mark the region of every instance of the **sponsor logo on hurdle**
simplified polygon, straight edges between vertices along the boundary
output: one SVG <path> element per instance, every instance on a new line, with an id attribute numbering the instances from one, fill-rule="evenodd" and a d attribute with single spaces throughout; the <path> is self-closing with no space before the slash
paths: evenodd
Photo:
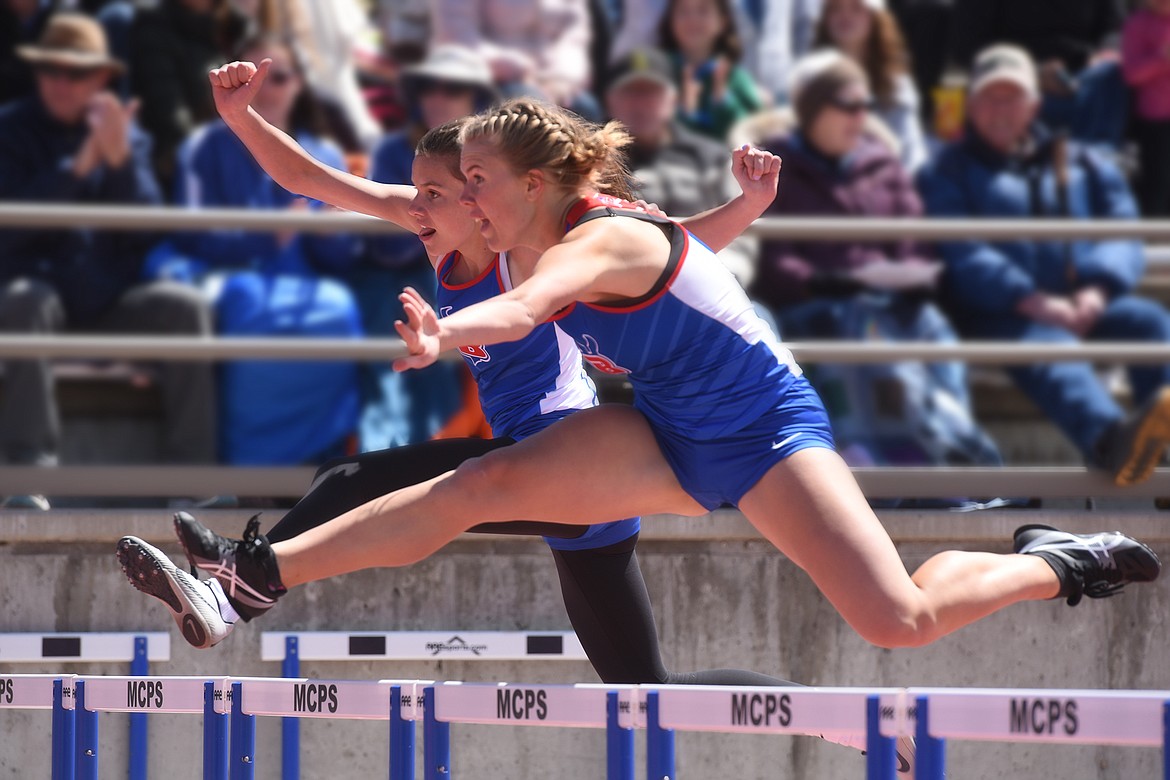
<path id="1" fill-rule="evenodd" d="M 437 656 L 443 654 L 449 654 L 470 653 L 475 656 L 478 656 L 489 648 L 486 644 L 470 644 L 461 637 L 456 635 L 443 642 L 430 642 L 426 643 L 426 650 L 433 656 Z"/>
<path id="2" fill-rule="evenodd" d="M 136 709 L 163 708 L 163 681 L 157 681 L 129 680 L 127 684 L 127 707 Z"/>
<path id="3" fill-rule="evenodd" d="M 766 726 L 777 725 L 786 727 L 791 724 L 793 715 L 790 696 L 786 694 L 781 695 L 771 694 L 732 694 L 731 699 L 731 726 Z"/>
<path id="4" fill-rule="evenodd" d="M 327 711 L 331 713 L 336 713 L 338 709 L 338 689 L 336 684 L 315 684 L 305 683 L 294 686 L 294 711 L 315 713 Z"/>
<path id="5" fill-rule="evenodd" d="M 880 719 L 883 721 L 894 721 L 896 717 L 896 709 L 894 706 L 884 705 L 880 707 Z M 905 713 L 906 720 L 910 722 L 916 722 L 917 718 L 917 704 L 912 704 L 907 706 Z"/>
<path id="6" fill-rule="evenodd" d="M 1010 706 L 1010 732 L 1014 734 L 1055 734 L 1058 729 L 1069 736 L 1075 735 L 1079 727 L 1077 712 L 1077 701 L 1073 699 L 1012 699 Z"/>
<path id="7" fill-rule="evenodd" d="M 233 692 L 231 688 L 223 689 L 216 688 L 213 692 L 213 701 L 218 703 L 226 701 L 230 704 L 233 700 Z"/>
<path id="8" fill-rule="evenodd" d="M 540 689 L 529 689 L 515 688 L 497 690 L 497 719 L 504 720 L 530 720 L 534 717 L 538 720 L 545 720 L 548 714 L 547 699 L 547 691 Z"/>
<path id="9" fill-rule="evenodd" d="M 14 700 L 13 683 L 12 679 L 4 678 L 0 678 L 0 702 L 11 704 Z"/>

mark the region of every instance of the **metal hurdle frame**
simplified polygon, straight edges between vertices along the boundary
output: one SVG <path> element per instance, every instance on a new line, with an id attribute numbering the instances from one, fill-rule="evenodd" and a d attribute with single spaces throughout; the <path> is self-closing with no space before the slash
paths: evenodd
<path id="1" fill-rule="evenodd" d="M 825 736 L 866 735 L 867 780 L 894 780 L 897 768 L 895 746 L 898 730 L 882 731 L 883 713 L 890 715 L 905 710 L 905 689 L 813 688 L 809 687 L 637 686 L 637 726 L 647 730 L 647 778 L 675 780 L 675 731 L 733 733 L 756 733 Z"/>
<path id="2" fill-rule="evenodd" d="M 451 774 L 450 727 L 453 723 L 606 729 L 606 780 L 633 780 L 635 773 L 634 748 L 635 706 L 637 686 L 594 684 L 562 685 L 541 685 L 444 682 L 424 687 L 424 761 L 423 780 L 441 780 Z"/>
<path id="3" fill-rule="evenodd" d="M 261 660 L 282 663 L 281 676 L 287 678 L 300 678 L 300 661 L 431 661 L 437 658 L 467 660 L 589 660 L 576 634 L 571 631 L 305 631 L 301 632 L 261 632 Z M 285 717 L 282 723 L 282 780 L 300 780 L 300 720 L 294 717 Z M 408 736 L 405 728 L 397 731 L 401 739 L 410 739 L 413 746 L 414 731 L 412 724 Z M 405 711 L 409 717 L 414 711 L 409 704 Z M 404 699 L 415 696 L 411 692 L 402 693 Z"/>
<path id="4" fill-rule="evenodd" d="M 633 729 L 647 730 L 647 780 L 675 780 L 674 741 L 675 731 L 843 736 L 864 733 L 867 747 L 866 780 L 894 780 L 896 736 L 918 736 L 917 778 L 939 780 L 944 776 L 946 739 L 1064 744 L 1162 747 L 1164 780 L 1170 780 L 1170 691 L 1069 690 L 1065 689 L 821 688 L 484 684 L 414 680 L 353 681 L 273 678 L 34 675 L 0 675 L 0 709 L 52 710 L 52 780 L 95 780 L 98 776 L 98 712 L 203 714 L 203 780 L 253 780 L 255 771 L 255 717 L 260 716 L 389 720 L 390 780 L 415 780 L 414 722 L 424 721 L 424 780 L 439 780 L 453 775 L 450 727 L 453 723 L 585 728 L 606 728 L 607 779 L 630 780 L 634 777 Z"/>
<path id="5" fill-rule="evenodd" d="M 170 661 L 170 634 L 165 632 L 88 632 L 66 633 L 22 633 L 0 633 L 0 663 L 35 663 L 56 662 L 79 663 L 108 662 L 129 662 L 131 676 L 140 677 L 148 675 L 150 662 Z M 128 773 L 129 780 L 146 780 L 148 734 L 145 714 L 130 714 L 129 738 L 130 742 Z"/>
<path id="6" fill-rule="evenodd" d="M 1144 746 L 1163 748 L 1163 780 L 1170 780 L 1170 691 L 1067 690 L 1057 689 L 967 689 L 910 688 L 905 693 L 912 706 L 904 710 L 918 740 L 918 776 L 922 780 L 942 780 L 945 772 L 946 740 L 966 740 L 1060 744 Z"/>

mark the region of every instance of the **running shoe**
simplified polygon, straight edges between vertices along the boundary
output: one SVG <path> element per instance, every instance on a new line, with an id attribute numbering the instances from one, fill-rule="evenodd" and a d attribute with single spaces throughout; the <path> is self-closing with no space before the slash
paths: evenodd
<path id="1" fill-rule="evenodd" d="M 249 621 L 270 609 L 287 590 L 281 583 L 275 557 L 267 540 L 259 531 L 259 514 L 248 521 L 242 540 L 235 540 L 224 537 L 208 529 L 187 512 L 179 512 L 174 515 L 174 530 L 194 572 L 196 568 L 206 572 L 219 581 L 230 603 L 245 621 Z"/>
<path id="2" fill-rule="evenodd" d="M 136 537 L 126 535 L 117 544 L 117 556 L 130 583 L 138 590 L 162 601 L 169 607 L 183 637 L 194 647 L 204 649 L 212 647 L 225 639 L 234 627 L 234 618 L 225 617 L 224 612 L 231 613 L 230 608 L 216 591 L 220 590 L 218 583 L 211 581 L 200 581 L 174 565 L 169 557 L 153 546 Z"/>
<path id="3" fill-rule="evenodd" d="M 916 751 L 916 740 L 912 737 L 898 736 L 895 744 L 896 760 L 896 773 L 901 776 L 905 776 L 906 780 L 911 780 L 915 777 Z M 854 738 L 840 741 L 840 744 L 846 744 L 858 747 L 863 757 L 868 753 L 864 747 L 866 736 L 858 735 Z"/>
<path id="4" fill-rule="evenodd" d="M 896 742 L 897 774 L 906 776 L 907 780 L 915 777 L 915 767 L 916 743 L 914 737 L 906 737 L 902 736 L 897 738 Z"/>
<path id="5" fill-rule="evenodd" d="M 1170 443 L 1170 387 L 1163 387 L 1139 410 L 1127 418 L 1106 434 L 1099 453 L 1099 463 L 1111 472 L 1117 485 L 1126 486 L 1137 484 L 1147 479 L 1161 460 Z"/>
<path id="6" fill-rule="evenodd" d="M 1044 525 L 1025 525 L 1016 530 L 1014 537 L 1014 552 L 1021 554 L 1035 555 L 1044 559 L 1054 570 L 1060 580 L 1061 589 L 1059 595 L 1066 598 L 1070 607 L 1078 604 L 1084 595 L 1094 599 L 1108 597 L 1121 591 L 1125 585 L 1132 583 L 1153 582 L 1159 575 L 1161 566 L 1158 557 L 1150 548 L 1138 541 L 1119 532 L 1105 532 L 1093 534 L 1072 534 Z"/>

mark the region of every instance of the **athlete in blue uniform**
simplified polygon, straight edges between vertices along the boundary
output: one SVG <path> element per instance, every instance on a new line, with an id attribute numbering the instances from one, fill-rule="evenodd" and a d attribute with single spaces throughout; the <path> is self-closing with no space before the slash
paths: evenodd
<path id="1" fill-rule="evenodd" d="M 461 350 L 474 376 L 496 440 L 448 440 L 336 460 L 322 467 L 309 493 L 266 536 L 273 543 L 293 538 L 388 491 L 438 476 L 468 459 L 522 439 L 579 410 L 596 406 L 596 394 L 573 340 L 555 325 L 548 323 L 517 342 Z M 343 174 L 330 177 L 282 135 L 252 121 L 246 112 L 236 130 L 277 180 L 320 199 L 390 219 L 418 232 L 437 268 L 439 311 L 446 315 L 510 290 L 510 257 L 490 250 L 456 199 L 463 184 L 459 170 L 458 127 L 436 128 L 421 140 L 413 174 L 418 189 L 375 184 Z M 735 669 L 673 674 L 662 665 L 649 600 L 634 552 L 639 527 L 637 518 L 590 526 L 575 526 L 517 522 L 477 526 L 473 532 L 542 533 L 553 550 L 568 613 L 599 675 L 606 681 L 779 685 L 789 682 Z M 206 564 L 219 578 L 198 582 L 173 566 L 163 553 L 131 537 L 118 548 L 135 586 L 170 603 L 185 637 L 195 646 L 210 646 L 225 638 L 238 618 L 254 618 L 270 606 L 250 598 L 248 586 L 224 574 L 226 567 L 208 559 L 218 540 L 187 514 L 176 517 L 178 534 L 193 562 Z M 765 207 L 776 180 L 754 181 L 744 176 L 743 184 L 756 198 L 728 209 L 699 221 L 719 241 L 730 240 L 739 228 L 724 223 L 744 224 Z M 756 156 L 771 157 L 765 153 L 740 151 L 736 157 L 741 175 Z M 255 520 L 246 535 L 263 541 Z"/>
<path id="2" fill-rule="evenodd" d="M 401 369 L 427 365 L 443 350 L 516 341 L 555 317 L 595 361 L 629 371 L 638 393 L 637 409 L 600 407 L 581 411 L 514 445 L 466 462 L 453 472 L 369 502 L 305 533 L 260 551 L 247 563 L 254 586 L 273 599 L 290 586 L 363 568 L 409 564 L 428 556 L 471 525 L 469 517 L 503 521 L 518 518 L 589 524 L 650 512 L 699 514 L 722 501 L 734 502 L 759 531 L 806 571 L 849 624 L 866 640 L 883 647 L 921 646 L 1012 603 L 1028 600 L 1106 596 L 1126 584 L 1156 579 L 1161 566 L 1150 549 L 1118 532 L 1085 537 L 1037 527 L 1017 531 L 1015 556 L 951 551 L 934 556 L 910 576 L 844 463 L 833 449 L 823 410 L 788 353 L 750 313 L 750 303 L 707 249 L 674 222 L 655 223 L 616 209 L 574 227 L 569 214 L 599 190 L 626 138 L 616 127 L 594 128 L 550 105 L 515 100 L 470 121 L 463 134 L 464 199 L 490 248 L 512 252 L 512 290 L 441 319 L 411 290 L 401 296 L 409 319 L 398 327 L 412 355 L 397 362 Z M 540 254 L 535 264 L 520 262 L 515 246 Z"/>

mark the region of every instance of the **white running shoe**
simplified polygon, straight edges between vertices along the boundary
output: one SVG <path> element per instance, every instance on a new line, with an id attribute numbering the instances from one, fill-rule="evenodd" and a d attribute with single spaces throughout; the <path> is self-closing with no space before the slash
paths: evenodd
<path id="1" fill-rule="evenodd" d="M 126 535 L 117 544 L 117 556 L 130 583 L 138 590 L 162 601 L 169 607 L 183 637 L 193 646 L 202 649 L 209 648 L 224 640 L 233 629 L 236 617 L 228 604 L 215 580 L 201 581 L 175 566 L 169 557 L 153 546 L 136 537 Z"/>

